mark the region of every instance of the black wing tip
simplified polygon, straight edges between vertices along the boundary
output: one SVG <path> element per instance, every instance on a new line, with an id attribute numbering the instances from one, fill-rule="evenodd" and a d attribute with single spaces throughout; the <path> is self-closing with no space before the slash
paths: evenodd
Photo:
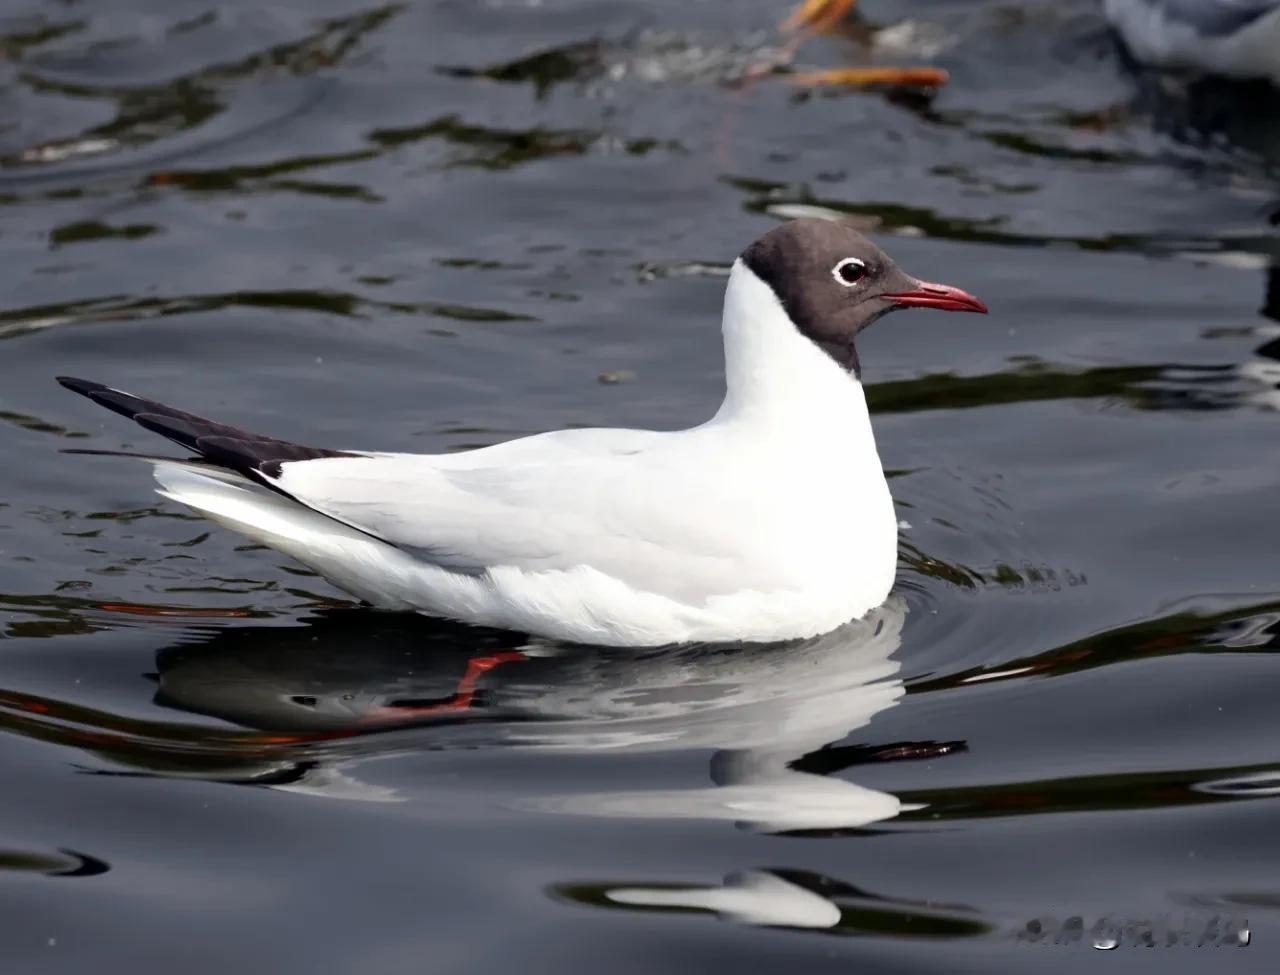
<path id="1" fill-rule="evenodd" d="M 169 461 L 188 464 L 204 462 L 202 458 L 186 458 L 130 451 L 103 449 L 77 448 L 63 448 L 57 451 L 61 454 L 81 456 L 120 457 L 153 461 Z"/>
<path id="2" fill-rule="evenodd" d="M 88 398 L 93 402 L 127 418 L 132 419 L 147 406 L 146 402 L 135 396 L 100 383 L 67 376 L 54 377 L 62 386 Z"/>
<path id="3" fill-rule="evenodd" d="M 137 412 L 131 417 L 140 427 L 177 441 L 185 446 L 195 449 L 197 439 L 201 436 L 201 432 L 195 425 L 180 418 L 149 412 Z"/>
<path id="4" fill-rule="evenodd" d="M 87 394 L 92 401 L 130 419 L 135 419 L 140 412 L 146 409 L 147 404 L 135 396 L 105 387 Z"/>
<path id="5" fill-rule="evenodd" d="M 270 486 L 282 477 L 282 464 L 313 459 L 360 456 L 349 452 L 309 447 L 272 438 L 259 436 L 91 381 L 68 376 L 59 376 L 55 379 L 63 386 L 116 413 L 131 419 L 144 429 L 158 434 L 202 456 L 206 462 L 238 472 Z"/>
<path id="6" fill-rule="evenodd" d="M 89 396 L 95 392 L 105 391 L 110 388 L 100 383 L 69 376 L 56 376 L 56 381 L 65 388 L 82 395 Z"/>

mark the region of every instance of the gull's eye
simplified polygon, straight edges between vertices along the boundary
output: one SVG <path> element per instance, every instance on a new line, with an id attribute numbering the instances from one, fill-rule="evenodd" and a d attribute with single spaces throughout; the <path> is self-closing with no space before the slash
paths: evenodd
<path id="1" fill-rule="evenodd" d="M 863 278 L 867 270 L 865 262 L 855 257 L 851 257 L 840 260 L 832 269 L 832 274 L 836 281 L 846 287 L 853 287 Z"/>

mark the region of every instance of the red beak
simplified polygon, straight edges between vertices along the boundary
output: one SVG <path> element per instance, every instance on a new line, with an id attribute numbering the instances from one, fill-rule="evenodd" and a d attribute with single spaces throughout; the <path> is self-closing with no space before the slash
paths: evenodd
<path id="1" fill-rule="evenodd" d="M 920 307 L 951 311 L 970 312 L 986 314 L 989 310 L 979 299 L 958 288 L 926 282 L 917 282 L 917 287 L 909 291 L 893 294 L 885 294 L 880 296 L 904 307 Z"/>

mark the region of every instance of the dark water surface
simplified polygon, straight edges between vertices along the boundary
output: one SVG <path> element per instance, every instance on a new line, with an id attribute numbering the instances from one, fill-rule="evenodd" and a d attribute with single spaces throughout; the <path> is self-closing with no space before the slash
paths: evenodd
<path id="1" fill-rule="evenodd" d="M 8 0 L 0 10 L 0 809 L 0 954 L 5 972 L 1075 971 L 1107 964 L 1182 972 L 1223 964 L 1273 971 L 1280 954 L 1280 668 L 1270 654 L 1280 646 L 1280 286 L 1271 286 L 1280 141 L 1274 95 L 1134 77 L 1088 1 L 868 0 L 860 27 L 803 46 L 798 66 L 933 62 L 953 78 L 935 100 L 870 93 L 809 94 L 779 76 L 733 86 L 777 45 L 781 2 L 452 0 L 362 7 L 348 0 L 261 4 L 228 0 Z M 898 315 L 861 342 L 878 436 L 906 527 L 898 595 L 870 621 L 798 646 L 599 653 L 352 607 L 310 574 L 155 497 L 141 465 L 59 454 L 60 447 L 153 447 L 147 435 L 52 384 L 57 372 L 96 378 L 262 432 L 333 446 L 452 451 L 569 424 L 681 426 L 708 416 L 720 397 L 719 305 L 727 261 L 777 219 L 815 210 L 856 215 L 912 272 L 961 285 L 989 301 L 990 317 Z M 1090 949 L 1094 924 L 1161 919 L 1196 930 L 1247 918 L 1248 949 Z M 1055 948 L 1018 938 L 1037 917 L 1051 933 L 1072 915 L 1085 925 L 1080 942 Z M 889 27 L 906 49 L 867 52 L 869 26 Z"/>

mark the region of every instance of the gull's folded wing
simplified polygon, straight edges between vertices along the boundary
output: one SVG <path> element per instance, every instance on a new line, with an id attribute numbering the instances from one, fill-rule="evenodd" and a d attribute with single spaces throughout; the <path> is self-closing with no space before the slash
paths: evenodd
<path id="1" fill-rule="evenodd" d="M 584 430 L 554 433 L 458 455 L 377 455 L 282 463 L 271 478 L 278 488 L 301 503 L 451 571 L 473 574 L 504 566 L 529 571 L 569 570 L 585 566 L 642 589 L 689 599 L 724 590 L 727 580 L 739 579 L 750 566 L 751 512 L 734 512 L 726 527 L 724 507 L 706 511 L 706 498 L 726 496 L 710 482 L 734 475 L 694 463 L 694 445 L 648 431 Z M 702 469 L 704 484 L 690 473 Z"/>

